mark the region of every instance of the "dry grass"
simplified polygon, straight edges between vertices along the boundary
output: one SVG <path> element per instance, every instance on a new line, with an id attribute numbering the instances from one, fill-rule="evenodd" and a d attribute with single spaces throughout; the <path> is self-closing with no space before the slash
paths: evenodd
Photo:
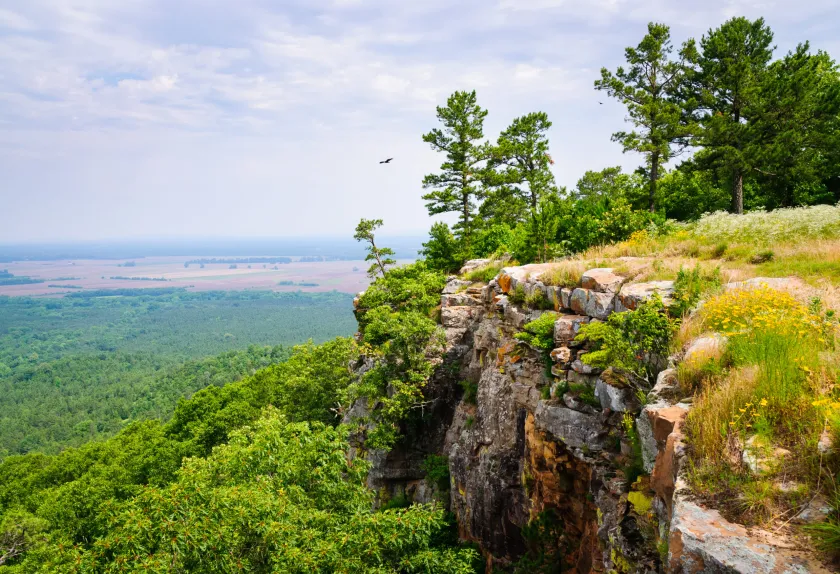
<path id="1" fill-rule="evenodd" d="M 704 461 L 708 464 L 729 464 L 736 457 L 740 456 L 732 442 L 726 438 L 734 435 L 727 433 L 730 423 L 744 406 L 751 401 L 757 386 L 758 368 L 751 366 L 730 371 L 725 381 L 710 381 L 695 395 L 694 404 L 686 423 L 686 430 L 692 447 L 693 457 L 696 461 Z"/>

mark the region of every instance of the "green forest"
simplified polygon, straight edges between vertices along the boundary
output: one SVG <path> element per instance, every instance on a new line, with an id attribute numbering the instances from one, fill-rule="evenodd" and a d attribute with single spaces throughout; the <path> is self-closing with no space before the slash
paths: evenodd
<path id="1" fill-rule="evenodd" d="M 50 453 L 118 432 L 127 422 L 144 418 L 168 418 L 177 400 L 211 384 L 220 386 L 286 357 L 290 346 L 310 339 L 318 343 L 355 330 L 350 295 L 339 293 L 201 292 L 138 289 L 75 293 L 62 298 L 0 297 L 0 457 L 34 451 Z"/>
<path id="2" fill-rule="evenodd" d="M 479 256 L 520 263 L 553 260 L 634 237 L 666 236 L 709 211 L 744 211 L 840 201 L 840 73 L 829 56 L 803 45 L 774 60 L 772 33 L 762 20 L 733 19 L 675 50 L 667 26 L 652 23 L 638 45 L 626 49 L 626 67 L 603 71 L 593 87 L 626 106 L 630 131 L 615 131 L 613 141 L 645 158 L 634 174 L 612 167 L 586 173 L 572 190 L 555 183 L 547 135 L 551 122 L 543 111 L 518 117 L 493 141 L 487 141 L 476 91 L 457 91 L 437 111 L 438 126 L 421 137 L 442 156 L 441 168 L 421 181 L 429 215 L 452 214 L 457 224 L 435 223 L 417 263 L 397 267 L 393 250 L 377 242 L 380 219 L 361 220 L 354 238 L 366 246 L 372 285 L 359 299 L 355 322 L 349 296 L 340 294 L 190 293 L 166 289 L 71 294 L 60 300 L 0 299 L 0 366 L 5 457 L 0 464 L 0 573 L 223 572 L 469 573 L 481 571 L 483 561 L 475 548 L 458 540 L 455 526 L 441 504 L 417 505 L 397 500 L 378 508 L 364 481 L 369 464 L 351 456 L 350 434 L 364 433 L 366 448 L 391 449 L 424 402 L 424 389 L 446 344 L 438 322 L 441 287 L 465 260 Z M 667 340 L 678 328 L 681 314 L 658 303 L 622 314 L 583 333 L 601 342 L 601 358 L 612 353 L 632 366 L 653 349 L 644 332 L 651 324 Z M 350 405 L 363 398 L 372 407 L 364 417 L 340 424 Z M 534 322 L 529 337 L 550 337 L 550 325 Z M 684 300 L 700 300 L 682 269 Z M 696 152 L 669 170 L 681 147 Z M 475 278 L 489 280 L 499 268 L 479 269 Z M 265 347 L 310 340 L 293 348 Z"/>

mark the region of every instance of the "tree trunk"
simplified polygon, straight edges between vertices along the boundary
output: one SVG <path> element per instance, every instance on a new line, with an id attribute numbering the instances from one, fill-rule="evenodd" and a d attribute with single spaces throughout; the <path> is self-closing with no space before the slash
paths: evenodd
<path id="1" fill-rule="evenodd" d="M 471 234 L 469 215 L 469 194 L 462 191 L 462 208 L 463 212 L 462 214 L 464 231 L 464 236 L 466 251 L 469 257 L 470 252 Z"/>
<path id="2" fill-rule="evenodd" d="M 736 214 L 743 214 L 743 171 L 739 168 L 735 170 L 733 181 L 732 196 L 732 212 Z"/>
<path id="3" fill-rule="evenodd" d="M 651 160 L 651 164 L 649 198 L 649 211 L 654 214 L 655 211 L 655 201 L 656 183 L 658 178 L 659 164 L 659 151 L 652 152 Z"/>

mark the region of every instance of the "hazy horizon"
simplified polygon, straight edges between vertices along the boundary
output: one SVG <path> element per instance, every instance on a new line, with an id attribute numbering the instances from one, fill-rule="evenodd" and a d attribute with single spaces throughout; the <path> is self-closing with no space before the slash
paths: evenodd
<path id="1" fill-rule="evenodd" d="M 625 47 L 638 44 L 651 20 L 670 24 L 675 47 L 734 16 L 764 17 L 776 35 L 777 57 L 804 40 L 838 58 L 840 51 L 835 22 L 840 21 L 840 7 L 826 0 L 807 2 L 724 0 L 682 2 L 603 0 L 583 4 L 554 0 L 508 0 L 395 4 L 377 0 L 291 0 L 279 6 L 257 0 L 209 5 L 195 1 L 34 0 L 0 8 L 0 170 L 4 175 L 0 199 L 3 215 L 0 243 L 203 237 L 224 238 L 331 235 L 350 238 L 360 217 L 385 219 L 382 235 L 421 235 L 431 226 L 421 198 L 422 175 L 437 170 L 443 159 L 422 142 L 421 135 L 437 126 L 435 110 L 453 90 L 477 90 L 479 104 L 489 110 L 484 132 L 491 141 L 516 116 L 542 109 L 555 124 L 549 133 L 557 183 L 571 188 L 583 172 L 618 165 L 630 171 L 640 164 L 637 154 L 624 154 L 609 135 L 626 128 L 624 107 L 592 89 L 602 66 L 614 69 L 623 63 Z M 394 156 L 390 166 L 378 162 Z"/>

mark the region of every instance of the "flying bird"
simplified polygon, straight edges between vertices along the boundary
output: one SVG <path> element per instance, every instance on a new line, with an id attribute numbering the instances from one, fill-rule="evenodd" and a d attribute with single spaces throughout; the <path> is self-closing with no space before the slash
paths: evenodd
<path id="1" fill-rule="evenodd" d="M 387 164 L 391 162 L 394 158 L 389 158 L 385 160 L 378 162 L 381 164 Z"/>
<path id="2" fill-rule="evenodd" d="M 602 105 L 604 105 L 602 104 L 604 103 L 599 101 L 599 104 Z"/>

